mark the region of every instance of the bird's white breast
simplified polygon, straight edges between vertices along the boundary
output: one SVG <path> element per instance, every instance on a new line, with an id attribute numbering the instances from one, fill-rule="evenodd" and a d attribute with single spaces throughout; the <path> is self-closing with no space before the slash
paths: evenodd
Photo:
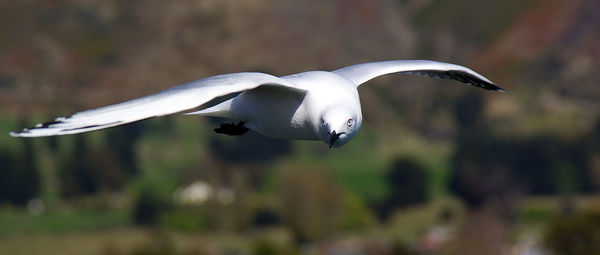
<path id="1" fill-rule="evenodd" d="M 300 89 L 307 91 L 304 94 L 282 88 L 266 86 L 244 92 L 232 100 L 231 113 L 238 119 L 245 122 L 247 127 L 266 136 L 285 139 L 318 140 L 319 125 L 321 125 L 321 116 L 328 108 L 341 105 L 358 107 L 360 112 L 360 105 L 355 86 L 349 81 L 329 72 L 315 71 L 282 77 Z"/>

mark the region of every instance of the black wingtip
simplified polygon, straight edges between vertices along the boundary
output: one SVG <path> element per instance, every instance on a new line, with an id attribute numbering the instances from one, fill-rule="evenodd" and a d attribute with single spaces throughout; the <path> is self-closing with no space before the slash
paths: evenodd
<path id="1" fill-rule="evenodd" d="M 59 117 L 52 121 L 41 123 L 39 123 L 34 126 L 30 128 L 23 128 L 22 130 L 18 131 L 13 131 L 9 132 L 9 135 L 13 137 L 25 137 L 28 135 L 22 135 L 31 133 L 32 130 L 43 129 L 49 128 L 57 124 L 63 123 L 63 117 Z"/>
<path id="2" fill-rule="evenodd" d="M 493 90 L 499 92 L 510 95 L 512 95 L 512 92 L 499 86 L 495 84 L 490 84 L 493 86 Z"/>
<path id="3" fill-rule="evenodd" d="M 509 94 L 507 95 L 512 95 L 513 93 L 511 91 L 501 88 L 496 90 L 497 91 L 498 91 L 502 93 Z"/>
<path id="4" fill-rule="evenodd" d="M 22 130 L 18 131 L 13 131 L 9 132 L 9 135 L 13 137 L 23 137 L 22 133 L 23 134 L 26 134 L 31 132 L 29 131 L 33 128 L 23 128 Z"/>

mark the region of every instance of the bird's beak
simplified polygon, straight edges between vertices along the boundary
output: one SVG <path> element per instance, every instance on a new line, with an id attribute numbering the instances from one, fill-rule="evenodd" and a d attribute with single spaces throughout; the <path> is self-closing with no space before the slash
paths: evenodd
<path id="1" fill-rule="evenodd" d="M 335 130 L 331 132 L 330 137 L 329 148 L 331 149 L 341 135 L 345 133 L 343 132 L 339 133 L 338 135 Z"/>

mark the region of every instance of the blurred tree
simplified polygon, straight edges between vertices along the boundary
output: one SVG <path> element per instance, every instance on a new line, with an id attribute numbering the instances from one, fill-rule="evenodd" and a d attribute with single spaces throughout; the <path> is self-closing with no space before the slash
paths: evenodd
<path id="1" fill-rule="evenodd" d="M 594 148 L 592 149 L 599 151 L 600 151 L 600 116 L 599 116 L 594 127 L 591 132 L 589 141 Z"/>
<path id="2" fill-rule="evenodd" d="M 471 92 L 464 95 L 457 100 L 455 107 L 455 115 L 458 122 L 459 131 L 457 139 L 457 147 L 452 159 L 453 168 L 450 179 L 450 190 L 463 199 L 467 205 L 476 207 L 481 205 L 490 195 L 499 195 L 506 181 L 507 169 L 498 164 L 499 160 L 505 156 L 499 154 L 505 150 L 498 150 L 498 145 L 493 143 L 489 129 L 481 116 L 481 112 L 483 105 L 481 97 L 477 93 Z"/>
<path id="3" fill-rule="evenodd" d="M 587 163 L 589 155 L 582 143 L 578 141 L 566 141 L 557 137 L 545 136 L 537 136 L 513 143 L 510 148 L 505 148 L 510 154 L 507 160 L 513 170 L 513 175 L 526 185 L 529 193 L 538 194 L 542 194 L 584 192 L 591 192 L 593 184 Z"/>
<path id="4" fill-rule="evenodd" d="M 479 130 L 482 132 L 486 132 L 487 128 L 481 117 L 482 107 L 484 107 L 483 102 L 481 95 L 475 92 L 468 92 L 457 99 L 455 106 L 455 116 L 458 125 L 460 129 L 467 129 L 467 131 L 474 131 Z M 460 132 L 459 134 L 464 134 L 464 132 Z"/>
<path id="5" fill-rule="evenodd" d="M 23 202 L 27 201 L 36 196 L 40 189 L 41 182 L 39 173 L 37 168 L 35 155 L 35 150 L 33 146 L 32 141 L 28 139 L 24 139 L 23 142 L 24 146 L 23 152 L 21 158 L 19 179 L 17 181 L 17 185 L 22 192 L 17 192 L 16 197 L 19 202 Z"/>
<path id="6" fill-rule="evenodd" d="M 130 177 L 136 174 L 138 169 L 137 170 L 136 159 L 137 159 L 135 149 L 136 143 L 146 129 L 146 124 L 143 122 L 134 122 L 117 128 L 111 129 L 106 132 L 106 140 L 107 146 L 115 156 L 124 171 L 124 174 Z"/>
<path id="7" fill-rule="evenodd" d="M 60 186 L 63 197 L 72 197 L 94 193 L 102 190 L 111 191 L 115 191 L 121 189 L 133 175 L 135 164 L 135 153 L 132 148 L 135 138 L 123 138 L 129 135 L 110 135 L 105 145 L 92 147 L 88 145 L 86 138 L 89 135 L 76 135 L 74 138 L 74 145 L 71 153 L 61 160 L 59 173 L 60 179 Z M 130 131 L 120 131 L 116 134 L 122 134 Z"/>
<path id="8" fill-rule="evenodd" d="M 498 195 L 517 184 L 530 194 L 548 194 L 582 192 L 592 192 L 594 188 L 594 182 L 593 173 L 589 163 L 591 154 L 579 139 L 575 141 L 565 141 L 556 137 L 543 135 L 519 139 L 506 139 L 500 140 L 490 134 L 478 134 L 476 130 L 466 135 L 461 135 L 458 141 L 456 153 L 453 157 L 454 168 L 451 179 L 450 189 L 464 199 L 468 204 L 475 205 L 481 204 L 486 197 Z M 587 141 L 587 136 L 582 138 Z"/>
<path id="9" fill-rule="evenodd" d="M 2 148 L 0 151 L 0 166 L 2 166 L 0 169 L 0 200 L 2 203 L 7 202 L 12 202 L 11 194 L 14 194 L 13 185 L 15 172 L 18 172 L 17 166 L 18 162 L 14 154 L 10 151 L 6 149 Z"/>
<path id="10" fill-rule="evenodd" d="M 280 219 L 278 215 L 274 211 L 269 208 L 261 207 L 262 208 L 258 208 L 254 214 L 252 221 L 252 225 L 256 227 L 266 227 L 275 225 L 279 224 L 281 220 Z"/>
<path id="11" fill-rule="evenodd" d="M 459 131 L 455 153 L 452 158 L 453 170 L 451 174 L 450 189 L 465 201 L 469 206 L 480 206 L 488 197 L 499 197 L 504 196 L 515 191 L 517 183 L 528 192 L 534 194 L 547 194 L 581 192 L 589 192 L 593 190 L 593 180 L 588 162 L 590 155 L 584 141 L 591 140 L 583 135 L 582 139 L 566 140 L 554 136 L 542 135 L 522 138 L 498 137 L 493 134 L 481 114 L 483 103 L 480 97 L 473 92 L 460 97 L 456 104 L 456 117 L 458 121 Z"/>
<path id="12" fill-rule="evenodd" d="M 289 140 L 276 139 L 263 136 L 251 131 L 241 136 L 231 137 L 220 135 L 210 135 L 209 147 L 214 157 L 225 163 L 221 175 L 225 176 L 225 183 L 231 183 L 230 186 L 247 186 L 247 188 L 256 189 L 261 187 L 268 171 L 266 164 L 291 153 L 292 148 Z M 210 118 L 212 123 L 223 123 L 228 120 L 220 118 Z M 243 166 L 243 172 L 236 173 L 233 168 Z M 245 198 L 240 197 L 241 201 Z"/>
<path id="13" fill-rule="evenodd" d="M 5 149 L 0 149 L 0 204 L 5 203 L 21 206 L 27 204 L 27 202 L 37 195 L 40 189 L 40 177 L 37 168 L 34 153 L 34 149 L 30 139 L 23 139 L 23 150 L 20 156 L 17 156 L 9 150 Z"/>
<path id="14" fill-rule="evenodd" d="M 167 199 L 161 196 L 156 192 L 149 188 L 143 188 L 139 193 L 135 202 L 133 206 L 133 212 L 132 214 L 134 223 L 140 225 L 155 225 L 159 220 L 163 213 L 167 211 L 169 203 Z"/>
<path id="15" fill-rule="evenodd" d="M 89 194 L 97 190 L 89 166 L 90 162 L 86 162 L 86 158 L 88 158 L 89 153 L 87 143 L 84 135 L 77 135 L 74 139 L 74 146 L 70 157 L 64 158 L 62 160 L 59 172 L 60 187 L 63 197 L 71 197 L 84 194 Z"/>
<path id="16" fill-rule="evenodd" d="M 594 186 L 594 191 L 600 191 L 600 119 L 599 117 L 595 126 L 592 130 L 588 140 L 587 141 L 588 146 L 590 155 L 588 159 L 588 164 L 590 168 L 591 175 Z"/>
<path id="17" fill-rule="evenodd" d="M 389 187 L 389 191 L 384 199 L 376 205 L 378 215 L 382 220 L 386 220 L 396 209 L 425 202 L 426 201 L 427 183 L 426 168 L 412 158 L 402 157 L 397 159 L 391 168 L 386 174 L 387 187 Z"/>

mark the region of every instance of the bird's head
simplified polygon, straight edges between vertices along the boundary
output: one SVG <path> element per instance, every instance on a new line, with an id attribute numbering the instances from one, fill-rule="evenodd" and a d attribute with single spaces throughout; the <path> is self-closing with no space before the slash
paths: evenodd
<path id="1" fill-rule="evenodd" d="M 339 147 L 347 143 L 350 139 L 356 135 L 362 123 L 362 116 L 359 112 L 340 107 L 329 109 L 321 116 L 321 125 L 319 135 L 322 140 L 329 145 L 329 148 L 335 147 Z"/>

